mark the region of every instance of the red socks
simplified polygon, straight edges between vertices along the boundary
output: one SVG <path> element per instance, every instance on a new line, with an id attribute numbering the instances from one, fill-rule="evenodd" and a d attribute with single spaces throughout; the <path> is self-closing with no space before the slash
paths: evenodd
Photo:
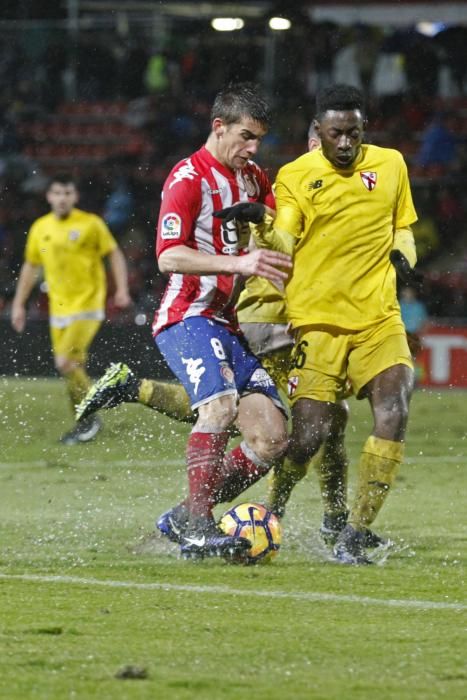
<path id="1" fill-rule="evenodd" d="M 232 500 L 252 485 L 268 472 L 272 465 L 261 461 L 244 441 L 225 456 L 225 451 L 229 437 L 228 432 L 216 433 L 193 432 L 189 437 L 186 454 L 187 458 L 189 493 L 188 505 L 192 516 L 203 516 L 210 517 L 214 505 Z"/>
<path id="2" fill-rule="evenodd" d="M 268 472 L 272 465 L 261 461 L 251 449 L 247 445 L 243 442 L 227 454 L 224 459 L 215 494 L 215 504 L 230 501 L 231 501 L 257 481 Z"/>
<path id="3" fill-rule="evenodd" d="M 216 501 L 215 492 L 216 486 L 219 482 L 221 469 L 229 436 L 228 432 L 212 433 L 192 432 L 188 441 L 186 455 L 187 460 L 189 491 L 190 510 L 192 516 L 203 516 L 210 517 L 212 509 Z"/>

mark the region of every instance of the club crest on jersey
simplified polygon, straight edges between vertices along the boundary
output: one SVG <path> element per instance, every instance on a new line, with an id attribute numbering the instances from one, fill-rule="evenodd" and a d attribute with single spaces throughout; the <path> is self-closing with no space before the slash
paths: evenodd
<path id="1" fill-rule="evenodd" d="M 297 376 L 290 376 L 288 380 L 288 396 L 291 397 L 293 396 L 297 388 L 299 380 Z"/>
<path id="2" fill-rule="evenodd" d="M 247 194 L 249 198 L 258 197 L 260 194 L 260 189 L 257 181 L 255 177 L 250 173 L 242 173 L 242 178 L 245 185 L 245 189 Z"/>
<path id="3" fill-rule="evenodd" d="M 377 173 L 369 171 L 360 172 L 361 178 L 363 183 L 367 189 L 371 192 L 375 188 L 377 179 Z"/>
<path id="4" fill-rule="evenodd" d="M 220 365 L 220 371 L 221 375 L 225 380 L 228 384 L 234 385 L 234 379 L 235 379 L 233 370 L 230 367 L 226 362 L 221 362 Z"/>
<path id="5" fill-rule="evenodd" d="M 161 225 L 161 238 L 165 240 L 177 239 L 181 237 L 181 229 L 182 229 L 180 216 L 177 214 L 172 212 L 165 215 L 162 220 Z"/>
<path id="6" fill-rule="evenodd" d="M 80 233 L 78 230 L 70 230 L 68 236 L 68 237 L 70 241 L 75 241 L 79 239 Z"/>

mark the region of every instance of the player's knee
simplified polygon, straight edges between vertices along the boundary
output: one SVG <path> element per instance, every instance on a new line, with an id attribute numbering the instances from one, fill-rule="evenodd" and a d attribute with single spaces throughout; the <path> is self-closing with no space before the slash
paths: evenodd
<path id="1" fill-rule="evenodd" d="M 287 434 L 286 430 L 281 428 L 279 431 L 267 434 L 261 433 L 249 437 L 249 444 L 257 456 L 263 461 L 267 463 L 270 463 L 280 458 L 285 454 L 288 445 Z"/>
<path id="2" fill-rule="evenodd" d="M 68 374 L 74 370 L 77 366 L 76 361 L 72 360 L 66 356 L 60 355 L 62 356 L 55 356 L 54 361 L 55 367 L 60 374 L 64 376 Z"/>
<path id="3" fill-rule="evenodd" d="M 301 465 L 305 468 L 306 463 L 317 453 L 322 443 L 322 437 L 310 430 L 309 432 L 303 431 L 293 431 L 289 441 L 287 454 L 290 458 L 297 466 Z"/>
<path id="4" fill-rule="evenodd" d="M 225 430 L 231 426 L 235 420 L 237 413 L 236 397 L 231 395 L 215 399 L 203 405 L 198 408 L 198 419 L 195 425 L 199 428 L 214 430 Z"/>
<path id="5" fill-rule="evenodd" d="M 374 410 L 376 434 L 383 436 L 391 440 L 400 440 L 404 435 L 408 420 L 409 409 L 408 402 L 402 400 L 398 400 L 391 403 L 387 403 L 378 407 Z"/>
<path id="6" fill-rule="evenodd" d="M 288 445 L 287 426 L 285 419 L 278 411 L 277 415 L 269 416 L 269 420 L 260 420 L 250 424 L 242 430 L 244 438 L 247 443 L 260 460 L 268 464 L 280 458 L 285 454 Z"/>

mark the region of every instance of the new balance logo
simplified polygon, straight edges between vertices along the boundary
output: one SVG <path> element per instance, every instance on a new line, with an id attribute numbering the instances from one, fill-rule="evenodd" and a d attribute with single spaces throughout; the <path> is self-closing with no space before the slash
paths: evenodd
<path id="1" fill-rule="evenodd" d="M 182 358 L 182 362 L 186 367 L 186 371 L 190 382 L 194 384 L 194 392 L 196 396 L 202 375 L 205 373 L 206 369 L 203 365 L 202 367 L 203 360 L 200 358 L 195 359 L 191 358 L 188 359 Z"/>
<path id="2" fill-rule="evenodd" d="M 188 179 L 193 180 L 197 173 L 192 163 L 190 158 L 185 160 L 185 164 L 180 166 L 178 170 L 174 172 L 172 181 L 169 186 L 169 190 L 177 183 L 184 179 Z"/>
<path id="3" fill-rule="evenodd" d="M 322 187 L 323 185 L 323 181 L 322 179 L 318 179 L 308 184 L 308 190 L 318 189 Z"/>

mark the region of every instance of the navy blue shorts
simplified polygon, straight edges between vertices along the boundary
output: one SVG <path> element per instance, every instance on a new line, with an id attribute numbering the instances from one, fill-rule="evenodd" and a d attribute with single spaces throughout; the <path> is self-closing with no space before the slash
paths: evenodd
<path id="1" fill-rule="evenodd" d="M 264 393 L 284 412 L 284 408 L 272 379 L 249 348 L 242 336 L 235 335 L 221 324 L 208 318 L 196 316 L 188 318 L 163 330 L 156 336 L 155 341 L 170 368 L 187 391 L 193 409 L 218 397 L 230 394 L 244 395 L 250 393 Z"/>

